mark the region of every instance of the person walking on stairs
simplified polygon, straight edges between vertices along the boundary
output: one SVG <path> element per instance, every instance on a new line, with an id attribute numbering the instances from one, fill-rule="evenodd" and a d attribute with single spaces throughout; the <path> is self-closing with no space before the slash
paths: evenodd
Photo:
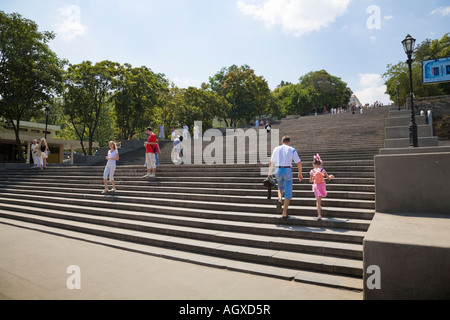
<path id="1" fill-rule="evenodd" d="M 322 220 L 321 209 L 321 202 L 323 198 L 327 196 L 327 192 L 326 188 L 325 177 L 329 180 L 334 179 L 334 175 L 328 175 L 325 169 L 322 168 L 323 162 L 321 159 L 319 153 L 314 156 L 313 166 L 313 170 L 310 171 L 310 182 L 313 183 L 313 189 L 316 200 L 316 204 L 318 215 L 318 221 Z"/>
<path id="2" fill-rule="evenodd" d="M 115 192 L 116 190 L 114 178 L 114 174 L 116 169 L 116 163 L 119 159 L 119 152 L 118 152 L 116 143 L 114 141 L 110 141 L 109 144 L 110 151 L 109 149 L 108 154 L 106 157 L 107 163 L 105 167 L 104 174 L 103 176 L 105 189 L 102 193 L 105 194 L 109 192 L 110 191 Z M 113 187 L 111 190 L 108 190 L 108 177 Z"/>
<path id="3" fill-rule="evenodd" d="M 158 141 L 155 134 L 152 132 L 152 128 L 148 127 L 146 131 L 149 136 L 147 140 L 144 144 L 146 148 L 146 156 L 147 174 L 142 177 L 145 178 L 150 178 L 155 177 L 156 171 L 156 156 L 157 150 L 156 146 L 158 143 Z"/>
<path id="4" fill-rule="evenodd" d="M 42 170 L 47 167 L 48 149 L 49 151 L 47 142 L 45 138 L 41 138 L 40 151 L 41 149 L 41 159 L 40 157 L 41 163 L 41 170 Z"/>
<path id="5" fill-rule="evenodd" d="M 269 166 L 269 177 L 272 177 L 273 169 L 275 167 L 275 175 L 278 185 L 278 196 L 277 207 L 278 213 L 282 213 L 282 218 L 287 218 L 289 217 L 287 213 L 290 203 L 293 197 L 293 177 L 292 164 L 295 163 L 298 167 L 298 178 L 300 182 L 303 180 L 302 167 L 301 160 L 296 150 L 290 146 L 291 140 L 289 136 L 284 136 L 282 139 L 282 145 L 274 149 Z M 283 201 L 283 196 L 284 198 L 284 204 Z"/>
<path id="6" fill-rule="evenodd" d="M 33 162 L 33 168 L 38 168 L 39 164 L 39 157 L 36 156 L 36 151 L 39 147 L 39 146 L 36 139 L 34 139 L 32 144 L 31 147 L 31 151 Z"/>
<path id="7" fill-rule="evenodd" d="M 158 138 L 163 139 L 165 139 L 165 128 L 163 124 L 161 124 L 160 127 L 159 134 Z"/>

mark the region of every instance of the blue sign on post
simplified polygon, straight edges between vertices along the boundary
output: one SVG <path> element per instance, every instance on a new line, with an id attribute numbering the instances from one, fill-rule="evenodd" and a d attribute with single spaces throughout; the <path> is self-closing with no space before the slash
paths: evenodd
<path id="1" fill-rule="evenodd" d="M 444 82 L 450 82 L 450 57 L 438 59 L 431 60 L 427 60 L 422 62 L 423 82 L 424 84 L 428 84 Z"/>

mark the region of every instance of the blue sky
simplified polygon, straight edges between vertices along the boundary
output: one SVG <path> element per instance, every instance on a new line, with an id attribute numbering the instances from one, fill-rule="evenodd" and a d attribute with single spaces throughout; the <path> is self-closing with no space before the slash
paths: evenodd
<path id="1" fill-rule="evenodd" d="M 74 64 L 87 60 L 94 62 L 109 60 L 139 66 L 145 65 L 155 72 L 165 74 L 168 79 L 180 87 L 199 86 L 224 67 L 247 64 L 267 80 L 272 90 L 282 81 L 297 83 L 299 78 L 306 73 L 323 69 L 345 81 L 363 103 L 372 103 L 376 100 L 389 103 L 381 76 L 387 69 L 388 64 L 407 60 L 400 42 L 410 33 L 420 43 L 426 39 L 439 39 L 450 30 L 450 2 L 446 0 L 210 0 L 0 0 L 0 10 L 9 13 L 16 12 L 36 22 L 42 31 L 54 31 L 57 36 L 49 45 L 59 56 Z"/>

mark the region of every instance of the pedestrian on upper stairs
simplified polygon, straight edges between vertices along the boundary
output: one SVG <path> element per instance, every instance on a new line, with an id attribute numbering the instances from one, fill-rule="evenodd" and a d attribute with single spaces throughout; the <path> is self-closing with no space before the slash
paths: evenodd
<path id="1" fill-rule="evenodd" d="M 194 139 L 195 140 L 199 139 L 199 128 L 197 124 L 195 124 L 193 129 Z"/>
<path id="2" fill-rule="evenodd" d="M 48 150 L 48 146 L 47 142 L 45 138 L 41 138 L 40 148 L 41 152 L 40 162 L 41 170 L 48 167 L 47 166 Z"/>
<path id="3" fill-rule="evenodd" d="M 265 128 L 268 134 L 270 134 L 271 130 L 271 126 L 269 122 L 270 121 L 266 121 L 266 125 Z"/>
<path id="4" fill-rule="evenodd" d="M 277 209 L 278 213 L 282 213 L 282 218 L 289 218 L 288 213 L 287 215 L 288 208 L 293 197 L 293 177 L 292 164 L 295 163 L 298 167 L 298 178 L 300 182 L 303 180 L 302 169 L 302 163 L 296 150 L 290 146 L 291 140 L 289 136 L 284 136 L 282 139 L 282 145 L 274 149 L 269 166 L 269 177 L 272 177 L 273 168 L 275 167 L 275 175 L 278 185 L 278 192 Z M 283 196 L 284 198 L 284 204 L 283 201 Z"/>
<path id="5" fill-rule="evenodd" d="M 165 139 L 165 128 L 163 124 L 161 123 L 159 131 L 159 135 L 158 138 L 163 139 Z"/>
<path id="6" fill-rule="evenodd" d="M 146 132 L 149 136 L 147 140 L 144 144 L 146 148 L 146 156 L 147 174 L 142 177 L 144 178 L 150 178 L 155 177 L 156 173 L 156 159 L 155 155 L 157 151 L 156 146 L 158 144 L 158 140 L 151 127 L 146 128 Z"/>
<path id="7" fill-rule="evenodd" d="M 109 143 L 109 147 L 110 149 L 106 157 L 107 163 L 105 167 L 104 174 L 103 176 L 105 189 L 102 193 L 105 194 L 111 191 L 111 192 L 115 192 L 116 190 L 114 178 L 114 174 L 116 169 L 116 163 L 119 159 L 119 152 L 118 152 L 116 143 L 114 141 L 110 141 Z M 108 176 L 113 188 L 110 190 L 108 190 Z"/>
<path id="8" fill-rule="evenodd" d="M 182 151 L 184 147 L 183 142 L 182 144 L 183 138 L 182 136 L 177 136 L 175 140 L 173 142 L 173 147 L 171 155 L 172 162 L 175 164 L 181 164 L 183 159 L 179 158 L 183 156 Z"/>
<path id="9" fill-rule="evenodd" d="M 316 204 L 318 215 L 318 221 L 322 220 L 321 209 L 321 204 L 322 198 L 327 197 L 327 192 L 326 188 L 325 177 L 329 180 L 334 179 L 334 175 L 329 175 L 323 167 L 323 162 L 319 154 L 314 155 L 313 170 L 310 171 L 310 182 L 313 183 L 313 189 L 316 200 Z"/>
<path id="10" fill-rule="evenodd" d="M 189 127 L 185 124 L 183 127 L 183 139 L 187 139 L 189 134 Z"/>
<path id="11" fill-rule="evenodd" d="M 36 156 L 36 149 L 40 147 L 39 146 L 36 139 L 34 139 L 32 144 L 31 147 L 31 151 L 33 162 L 33 168 L 37 168 L 40 164 L 38 159 L 40 158 Z"/>
<path id="12" fill-rule="evenodd" d="M 158 142 L 155 146 L 156 150 L 155 157 L 156 162 L 156 166 L 159 166 L 160 164 L 159 159 L 160 161 L 160 153 L 161 155 L 159 144 Z"/>

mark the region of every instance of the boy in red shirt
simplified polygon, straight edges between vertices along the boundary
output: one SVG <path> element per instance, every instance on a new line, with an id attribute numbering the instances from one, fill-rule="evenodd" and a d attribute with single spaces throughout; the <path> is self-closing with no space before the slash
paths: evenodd
<path id="1" fill-rule="evenodd" d="M 152 131 L 152 128 L 148 127 L 146 131 L 146 133 L 150 135 L 149 136 L 147 140 L 144 144 L 146 148 L 146 156 L 147 170 L 147 174 L 142 177 L 144 178 L 148 178 L 155 177 L 156 169 L 156 159 L 155 155 L 157 152 L 157 146 L 158 142 L 156 136 Z"/>

